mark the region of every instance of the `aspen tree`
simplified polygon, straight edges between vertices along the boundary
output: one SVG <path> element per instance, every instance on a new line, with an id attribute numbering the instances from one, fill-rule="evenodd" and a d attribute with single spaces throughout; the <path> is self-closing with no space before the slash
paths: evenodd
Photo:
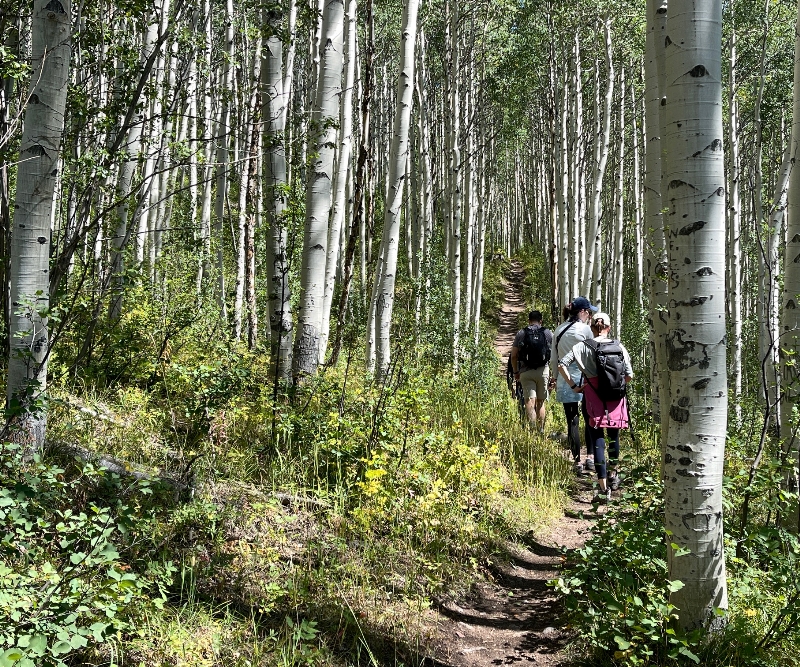
<path id="1" fill-rule="evenodd" d="M 343 265 L 343 273 L 337 309 L 337 321 L 336 336 L 330 358 L 332 365 L 336 363 L 341 348 L 343 331 L 353 271 L 356 243 L 360 241 L 360 260 L 362 295 L 364 301 L 364 285 L 366 281 L 366 225 L 365 216 L 366 200 L 365 193 L 368 183 L 369 153 L 370 146 L 369 139 L 371 123 L 371 104 L 374 79 L 373 71 L 375 31 L 372 0 L 366 0 L 365 8 L 366 18 L 366 40 L 363 59 L 364 71 L 359 80 L 361 84 L 360 115 L 360 140 L 353 189 L 353 204 L 351 224 Z"/>
<path id="2" fill-rule="evenodd" d="M 731 370 L 733 379 L 735 412 L 737 421 L 741 421 L 742 369 L 742 323 L 741 226 L 740 170 L 739 125 L 739 105 L 736 93 L 737 87 L 736 71 L 737 67 L 737 37 L 735 24 L 729 42 L 729 65 L 730 79 L 728 89 L 729 124 L 728 207 L 728 256 L 727 260 L 728 272 L 728 298 L 732 331 L 731 340 Z"/>
<path id="3" fill-rule="evenodd" d="M 259 34 L 250 55 L 250 67 L 244 70 L 251 74 L 248 83 L 249 101 L 244 110 L 242 128 L 244 128 L 242 147 L 242 154 L 238 203 L 238 228 L 236 262 L 236 275 L 233 323 L 233 336 L 236 341 L 240 340 L 242 332 L 245 298 L 248 275 L 248 252 L 249 242 L 252 238 L 252 231 L 247 209 L 250 180 L 254 173 L 251 163 L 256 159 L 259 143 L 259 127 L 258 108 L 261 61 L 261 48 L 262 38 Z"/>
<path id="4" fill-rule="evenodd" d="M 291 375 L 292 333 L 291 290 L 289 281 L 288 244 L 285 215 L 288 188 L 286 160 L 285 126 L 289 96 L 283 70 L 283 44 L 279 36 L 281 27 L 281 12 L 275 9 L 263 11 L 262 20 L 270 30 L 263 52 L 263 68 L 264 72 L 262 101 L 264 105 L 265 173 L 267 223 L 268 285 L 267 293 L 271 335 L 271 349 L 276 376 L 287 381 Z"/>
<path id="5" fill-rule="evenodd" d="M 224 264 L 224 252 L 222 236 L 225 208 L 228 191 L 228 165 L 230 157 L 231 135 L 231 93 L 233 74 L 234 31 L 233 24 L 233 0 L 226 0 L 223 62 L 218 95 L 218 110 L 216 137 L 216 156 L 214 224 L 214 232 L 216 245 L 215 258 L 216 281 L 215 294 L 221 321 L 227 325 L 226 286 Z"/>
<path id="6" fill-rule="evenodd" d="M 797 405 L 800 394 L 800 317 L 800 171 L 797 167 L 800 156 L 800 4 L 798 10 L 795 31 L 793 110 L 789 155 L 794 164 L 789 178 L 787 239 L 784 254 L 784 284 L 782 297 L 781 330 L 782 366 L 784 408 L 781 413 L 781 437 L 784 447 L 789 451 L 788 462 L 794 469 L 794 488 L 797 488 L 800 443 L 797 436 L 797 416 L 792 408 Z"/>
<path id="7" fill-rule="evenodd" d="M 643 298 L 645 290 L 644 271 L 644 249 L 642 219 L 642 201 L 640 159 L 638 115 L 636 108 L 636 86 L 630 85 L 632 117 L 631 121 L 632 133 L 632 155 L 633 159 L 632 168 L 634 216 L 634 258 L 636 270 L 636 293 L 640 313 L 644 305 Z"/>
<path id="8" fill-rule="evenodd" d="M 322 327 L 320 345 L 320 360 L 324 359 L 328 344 L 331 308 L 337 271 L 340 261 L 339 251 L 340 245 L 339 239 L 342 234 L 345 215 L 347 185 L 351 167 L 353 120 L 353 92 L 355 77 L 355 60 L 357 35 L 356 14 L 356 0 L 348 0 L 345 20 L 346 36 L 345 73 L 340 108 L 340 122 L 339 145 L 333 188 L 332 214 L 328 235 L 323 303 Z"/>
<path id="9" fill-rule="evenodd" d="M 402 23 L 402 37 L 392 142 L 389 166 L 389 186 L 385 208 L 382 247 L 383 260 L 381 275 L 376 274 L 376 283 L 380 295 L 377 310 L 377 328 L 378 340 L 376 362 L 379 375 L 387 373 L 391 359 L 390 335 L 395 292 L 401 209 L 406 175 L 405 170 L 409 148 L 409 138 L 415 78 L 415 49 L 419 0 L 405 0 Z"/>
<path id="10" fill-rule="evenodd" d="M 336 138 L 336 123 L 338 119 L 343 61 L 344 0 L 324 0 L 322 26 L 320 71 L 316 87 L 311 122 L 311 150 L 313 157 L 307 169 L 306 214 L 301 273 L 300 300 L 293 360 L 293 373 L 295 377 L 316 372 L 320 363 L 325 269 L 329 215 L 331 206 L 331 196 Z"/>
<path id="11" fill-rule="evenodd" d="M 48 312 L 49 304 L 49 258 L 53 197 L 63 130 L 71 52 L 71 0 L 35 0 L 31 21 L 31 84 L 24 113 L 24 127 L 20 142 L 20 162 L 18 166 L 10 251 L 10 351 L 7 380 L 7 403 L 20 428 L 17 439 L 32 451 L 44 446 L 46 416 L 42 408 L 35 404 L 46 388 L 49 347 Z"/>
<path id="12" fill-rule="evenodd" d="M 581 289 L 597 301 L 599 299 L 601 286 L 599 279 L 602 264 L 600 219 L 602 215 L 602 185 L 608 159 L 610 141 L 611 111 L 614 88 L 614 67 L 612 57 L 611 19 L 607 17 L 604 21 L 605 51 L 605 59 L 607 82 L 602 109 L 596 104 L 597 118 L 602 120 L 594 141 L 594 157 L 592 190 L 589 199 L 589 214 L 587 240 L 588 248 Z M 598 64 L 595 71 L 599 70 Z"/>
<path id="13" fill-rule="evenodd" d="M 653 390 L 653 412 L 660 424 L 662 446 L 666 442 L 669 422 L 669 378 L 666 349 L 668 283 L 666 279 L 667 252 L 662 211 L 665 200 L 662 194 L 663 142 L 661 131 L 662 125 L 662 100 L 666 104 L 666 98 L 661 89 L 664 44 L 666 35 L 667 0 L 649 0 L 646 7 L 647 22 L 645 73 L 646 123 L 648 133 L 645 160 L 645 169 L 647 252 L 645 257 L 649 288 L 651 338 L 654 385 Z"/>
<path id="14" fill-rule="evenodd" d="M 671 594 L 671 602 L 677 606 L 683 628 L 716 627 L 721 623 L 713 610 L 727 607 L 722 511 L 722 478 L 727 421 L 726 344 L 724 284 L 725 192 L 721 88 L 721 1 L 717 0 L 698 5 L 690 0 L 670 0 L 665 53 L 666 89 L 666 131 L 662 138 L 666 149 L 665 180 L 669 187 L 665 196 L 669 212 L 670 298 L 671 308 L 667 338 L 670 379 L 670 425 L 664 463 L 666 527 L 669 535 L 668 558 L 670 579 L 682 581 L 685 587 Z M 683 548 L 690 552 L 682 556 L 677 550 Z"/>
<path id="15" fill-rule="evenodd" d="M 459 22 L 460 13 L 458 2 L 452 2 L 450 18 L 450 93 L 449 108 L 451 116 L 450 143 L 451 148 L 450 191 L 450 274 L 452 293 L 453 356 L 454 368 L 458 366 L 460 343 L 461 313 L 461 255 L 462 173 L 460 139 L 461 129 L 460 77 L 461 61 Z"/>
<path id="16" fill-rule="evenodd" d="M 617 161 L 617 179 L 615 197 L 615 212 L 616 222 L 613 235 L 612 256 L 609 265 L 613 267 L 612 278 L 609 282 L 609 291 L 612 320 L 617 328 L 615 334 L 620 335 L 623 326 L 622 311 L 622 297 L 624 281 L 624 230 L 625 216 L 624 203 L 625 139 L 625 95 L 626 91 L 625 70 L 622 66 L 619 72 L 620 105 L 618 113 L 618 125 L 619 135 Z"/>

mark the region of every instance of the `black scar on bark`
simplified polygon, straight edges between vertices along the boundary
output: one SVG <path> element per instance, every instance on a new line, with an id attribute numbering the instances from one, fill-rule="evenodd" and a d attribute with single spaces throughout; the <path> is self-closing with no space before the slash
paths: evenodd
<path id="1" fill-rule="evenodd" d="M 698 381 L 693 384 L 692 387 L 697 390 L 700 390 L 706 388 L 710 382 L 710 378 L 706 378 Z"/>
<path id="2" fill-rule="evenodd" d="M 702 65 L 697 65 L 689 72 L 690 76 L 697 78 L 705 76 L 707 72 L 706 68 Z"/>
<path id="3" fill-rule="evenodd" d="M 694 297 L 688 301 L 673 301 L 674 306 L 680 306 L 695 307 L 703 304 L 712 297 Z"/>
<path id="4" fill-rule="evenodd" d="M 667 13 L 667 9 L 663 7 L 661 7 L 655 11 L 657 15 L 662 15 Z"/>
<path id="5" fill-rule="evenodd" d="M 700 230 L 705 226 L 706 222 L 704 221 L 697 221 L 689 225 L 684 226 L 678 231 L 678 235 L 683 235 L 685 236 Z"/>
<path id="6" fill-rule="evenodd" d="M 711 143 L 701 150 L 694 153 L 691 157 L 697 157 L 701 155 L 705 151 L 709 150 L 713 152 L 722 149 L 722 141 L 718 139 L 714 139 Z"/>
<path id="7" fill-rule="evenodd" d="M 723 519 L 721 513 L 710 513 L 706 514 L 696 513 L 689 513 L 682 516 L 682 524 L 689 530 L 704 532 L 708 532 L 717 527 Z M 690 518 L 699 527 L 694 527 L 689 525 Z M 702 525 L 704 522 L 705 526 Z"/>
<path id="8" fill-rule="evenodd" d="M 39 104 L 40 100 L 37 94 L 33 93 L 29 98 L 29 103 L 32 104 Z"/>
<path id="9" fill-rule="evenodd" d="M 799 234 L 795 234 L 795 235 L 791 240 L 792 243 L 800 243 L 800 232 Z"/>
<path id="10" fill-rule="evenodd" d="M 684 258 L 684 264 L 691 264 L 691 260 L 688 258 Z"/>
<path id="11" fill-rule="evenodd" d="M 41 236 L 37 238 L 38 243 L 43 244 L 45 244 L 47 241 L 46 237 L 42 236 Z"/>
<path id="12" fill-rule="evenodd" d="M 46 150 L 40 144 L 36 144 L 31 146 L 24 151 L 24 153 L 28 153 L 34 156 L 42 157 L 46 155 Z"/>
<path id="13" fill-rule="evenodd" d="M 699 276 L 706 276 L 713 275 L 713 270 L 709 267 L 702 267 L 695 272 Z"/>
<path id="14" fill-rule="evenodd" d="M 691 453 L 695 450 L 689 445 L 679 445 L 675 447 L 677 449 L 684 452 Z"/>
<path id="15" fill-rule="evenodd" d="M 669 182 L 668 189 L 674 189 L 685 185 L 692 188 L 694 190 L 698 189 L 696 187 L 682 180 L 676 179 Z"/>
<path id="16" fill-rule="evenodd" d="M 672 462 L 674 460 L 672 456 L 668 453 L 666 453 L 664 459 L 665 463 L 668 464 Z"/>
<path id="17" fill-rule="evenodd" d="M 672 44 L 672 41 L 670 37 L 666 35 L 665 40 L 665 47 L 666 47 Z"/>
<path id="18" fill-rule="evenodd" d="M 675 371 L 684 370 L 698 364 L 699 368 L 707 368 L 709 364 L 707 346 L 693 341 L 684 341 L 682 337 L 686 332 L 680 329 L 675 329 L 666 337 L 667 353 L 667 365 L 670 370 Z M 698 359 L 693 357 L 697 350 L 702 352 L 702 358 Z"/>
<path id="19" fill-rule="evenodd" d="M 57 0 L 51 0 L 45 8 L 45 10 L 56 13 L 65 14 L 65 11 L 61 3 Z"/>
<path id="20" fill-rule="evenodd" d="M 676 474 L 683 477 L 700 477 L 703 476 L 699 473 L 690 471 L 683 469 L 678 469 L 677 471 L 676 469 Z"/>
<path id="21" fill-rule="evenodd" d="M 793 299 L 789 299 L 785 307 L 787 309 L 796 309 L 796 304 L 794 300 Z"/>
<path id="22" fill-rule="evenodd" d="M 799 263 L 800 261 L 800 254 L 799 254 L 794 258 L 793 263 Z"/>
<path id="23" fill-rule="evenodd" d="M 687 457 L 683 457 L 679 459 L 679 463 L 680 463 L 685 466 L 688 466 L 692 464 L 692 460 Z"/>
<path id="24" fill-rule="evenodd" d="M 689 420 L 689 411 L 685 409 L 674 406 L 670 406 L 670 416 L 672 420 L 678 423 L 687 423 Z"/>

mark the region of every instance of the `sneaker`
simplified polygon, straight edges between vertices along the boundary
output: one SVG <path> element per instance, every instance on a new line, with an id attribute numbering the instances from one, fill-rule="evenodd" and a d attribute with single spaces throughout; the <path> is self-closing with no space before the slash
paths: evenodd
<path id="1" fill-rule="evenodd" d="M 583 465 L 578 461 L 574 463 L 573 468 L 574 473 L 579 476 L 582 476 L 584 473 Z"/>
<path id="2" fill-rule="evenodd" d="M 594 472 L 595 468 L 594 460 L 593 457 L 587 457 L 585 460 L 584 465 L 584 469 L 588 472 Z"/>
<path id="3" fill-rule="evenodd" d="M 592 505 L 606 505 L 610 503 L 612 499 L 611 490 L 609 487 L 605 491 L 601 490 L 597 491 L 592 500 Z"/>
<path id="4" fill-rule="evenodd" d="M 615 491 L 619 489 L 621 482 L 620 478 L 618 474 L 608 478 L 609 489 Z"/>

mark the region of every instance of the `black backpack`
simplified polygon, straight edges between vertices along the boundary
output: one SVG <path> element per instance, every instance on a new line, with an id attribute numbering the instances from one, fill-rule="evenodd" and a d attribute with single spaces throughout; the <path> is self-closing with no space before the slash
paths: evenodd
<path id="1" fill-rule="evenodd" d="M 626 394 L 626 377 L 625 362 L 622 347 L 619 341 L 613 340 L 607 342 L 588 339 L 583 341 L 588 348 L 593 351 L 597 372 L 598 387 L 596 392 L 602 401 L 614 401 L 621 400 Z"/>
<path id="2" fill-rule="evenodd" d="M 541 327 L 532 328 L 525 328 L 525 336 L 519 352 L 519 357 L 520 363 L 528 369 L 537 369 L 543 367 L 548 363 L 550 356 L 550 347 L 545 336 L 545 329 Z"/>

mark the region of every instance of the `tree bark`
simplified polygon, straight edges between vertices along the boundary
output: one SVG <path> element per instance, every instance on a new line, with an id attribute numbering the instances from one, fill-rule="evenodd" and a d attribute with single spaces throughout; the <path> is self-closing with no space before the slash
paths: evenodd
<path id="1" fill-rule="evenodd" d="M 662 137 L 666 148 L 665 180 L 668 184 L 670 279 L 670 318 L 667 339 L 670 380 L 670 425 L 665 457 L 665 519 L 669 537 L 668 556 L 670 579 L 683 581 L 684 587 L 671 595 L 671 602 L 677 606 L 683 628 L 718 627 L 721 622 L 713 610 L 727 607 L 722 511 L 722 479 L 727 421 L 725 294 L 725 190 L 721 87 L 721 1 L 717 0 L 698 5 L 691 0 L 670 0 L 666 40 L 666 134 Z M 678 556 L 676 548 L 686 548 L 690 553 Z"/>
<path id="2" fill-rule="evenodd" d="M 17 175 L 11 247 L 10 281 L 11 285 L 10 348 L 7 382 L 7 405 L 20 428 L 15 437 L 30 450 L 39 450 L 44 444 L 46 416 L 43 406 L 37 404 L 46 387 L 49 346 L 48 318 L 49 298 L 49 257 L 53 198 L 63 131 L 71 51 L 71 0 L 35 0 L 31 28 L 31 88 L 25 113 Z"/>
<path id="3" fill-rule="evenodd" d="M 316 372 L 320 363 L 325 267 L 332 181 L 343 62 L 344 0 L 326 0 L 322 16 L 322 52 L 319 78 L 315 93 L 310 142 L 314 160 L 307 168 L 306 215 L 301 274 L 301 294 L 293 362 L 293 374 L 295 378 Z"/>

